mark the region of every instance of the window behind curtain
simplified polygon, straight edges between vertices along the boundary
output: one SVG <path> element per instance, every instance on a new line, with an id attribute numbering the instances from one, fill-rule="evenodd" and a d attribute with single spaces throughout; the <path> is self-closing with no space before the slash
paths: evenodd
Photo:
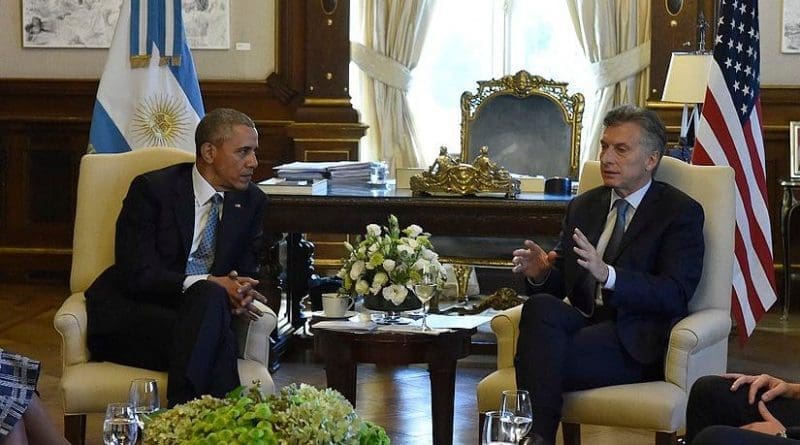
<path id="1" fill-rule="evenodd" d="M 522 69 L 545 78 L 569 83 L 569 94 L 580 92 L 586 96 L 588 111 L 594 87 L 588 74 L 587 63 L 577 40 L 567 7 L 564 0 L 436 0 L 433 15 L 419 64 L 413 72 L 413 79 L 408 96 L 426 162 L 430 164 L 439 152 L 439 146 L 446 145 L 451 153 L 460 153 L 460 96 L 465 91 L 476 92 L 476 81 L 502 77 Z M 351 39 L 361 41 L 360 19 L 361 0 L 351 0 Z M 355 108 L 361 108 L 358 96 L 358 68 L 351 64 L 351 92 Z"/>

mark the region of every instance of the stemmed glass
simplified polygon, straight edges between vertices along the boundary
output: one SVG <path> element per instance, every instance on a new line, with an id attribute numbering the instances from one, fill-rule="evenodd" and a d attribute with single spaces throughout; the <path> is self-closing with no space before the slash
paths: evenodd
<path id="1" fill-rule="evenodd" d="M 427 320 L 428 308 L 427 304 L 433 297 L 435 295 L 437 286 L 434 274 L 429 271 L 425 271 L 422 275 L 420 283 L 414 284 L 414 291 L 418 299 L 421 301 L 423 310 L 423 317 L 421 329 L 423 331 L 429 331 L 433 330 L 427 325 Z"/>
<path id="2" fill-rule="evenodd" d="M 103 440 L 105 445 L 135 445 L 138 436 L 137 422 L 133 407 L 127 403 L 111 403 L 107 407 L 103 425 Z"/>
<path id="3" fill-rule="evenodd" d="M 485 413 L 483 428 L 483 433 L 481 439 L 481 445 L 511 445 L 515 444 L 513 427 L 511 421 L 511 414 L 501 411 L 490 411 Z"/>
<path id="4" fill-rule="evenodd" d="M 507 390 L 502 392 L 501 407 L 501 411 L 509 415 L 512 425 L 514 443 L 519 443 L 531 429 L 533 417 L 530 396 L 529 392 L 525 390 Z"/>
<path id="5" fill-rule="evenodd" d="M 150 379 L 145 378 L 141 379 L 135 379 L 131 381 L 129 393 L 129 402 L 134 410 L 139 428 L 143 431 L 144 425 L 144 420 L 152 413 L 159 409 L 160 405 L 157 382 L 155 379 Z"/>

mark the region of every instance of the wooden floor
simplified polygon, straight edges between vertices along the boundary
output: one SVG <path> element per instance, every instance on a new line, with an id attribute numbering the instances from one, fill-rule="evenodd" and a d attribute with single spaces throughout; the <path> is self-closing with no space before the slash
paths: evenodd
<path id="1" fill-rule="evenodd" d="M 49 413 L 58 425 L 62 424 L 62 413 L 56 385 L 61 374 L 60 340 L 52 325 L 53 314 L 69 292 L 65 286 L 0 284 L 0 346 L 41 360 L 44 368 L 39 387 Z M 361 365 L 358 370 L 358 412 L 364 417 L 385 427 L 394 444 L 425 445 L 431 443 L 429 380 L 426 369 L 419 366 L 377 369 L 371 365 Z M 741 348 L 733 338 L 729 350 L 729 370 L 746 373 L 766 372 L 796 380 L 800 362 L 800 312 L 792 317 L 789 322 L 780 321 L 776 309 L 765 318 L 745 347 Z M 475 390 L 477 382 L 494 369 L 494 357 L 475 355 L 459 362 L 456 386 L 454 444 L 478 444 Z M 309 351 L 293 351 L 273 377 L 278 387 L 297 381 L 322 387 L 326 384 L 324 370 Z M 633 445 L 653 443 L 653 436 L 646 432 L 599 427 L 583 427 L 583 442 L 590 445 L 620 444 Z M 99 416 L 90 416 L 87 428 L 88 444 L 102 444 L 100 431 L 102 420 Z"/>

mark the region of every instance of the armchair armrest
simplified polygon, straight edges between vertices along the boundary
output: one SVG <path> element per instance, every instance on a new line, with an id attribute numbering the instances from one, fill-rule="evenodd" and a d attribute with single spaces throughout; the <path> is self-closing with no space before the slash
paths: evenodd
<path id="1" fill-rule="evenodd" d="M 721 309 L 704 309 L 691 314 L 682 320 L 673 327 L 671 334 L 665 362 L 665 380 L 675 384 L 688 392 L 695 380 L 700 376 L 710 374 L 717 374 L 725 371 L 727 362 L 727 343 L 731 325 L 729 312 Z"/>
<path id="2" fill-rule="evenodd" d="M 54 316 L 54 326 L 57 332 L 61 335 L 62 341 L 62 369 L 74 365 L 87 362 L 89 359 L 89 352 L 87 346 L 87 319 L 84 292 L 73 294 L 65 300 Z"/>
<path id="3" fill-rule="evenodd" d="M 496 336 L 497 342 L 497 369 L 511 368 L 514 367 L 514 361 L 519 333 L 519 323 L 521 318 L 522 304 L 499 313 L 492 318 L 491 323 L 491 327 Z"/>
<path id="4" fill-rule="evenodd" d="M 236 329 L 237 335 L 239 342 L 240 358 L 258 362 L 267 367 L 269 363 L 269 352 L 270 348 L 269 339 L 270 335 L 277 325 L 277 318 L 273 310 L 257 301 L 253 303 L 264 313 L 263 316 L 254 321 L 247 322 L 237 318 Z"/>

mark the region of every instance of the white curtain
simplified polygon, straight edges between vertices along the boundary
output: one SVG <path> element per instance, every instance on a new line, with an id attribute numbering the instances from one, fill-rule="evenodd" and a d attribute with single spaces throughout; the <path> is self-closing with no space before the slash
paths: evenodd
<path id="1" fill-rule="evenodd" d="M 566 0 L 570 11 L 576 33 L 586 56 L 592 64 L 591 68 L 597 85 L 593 110 L 587 109 L 584 115 L 584 131 L 582 136 L 580 165 L 589 160 L 597 159 L 599 152 L 599 140 L 602 133 L 602 120 L 607 111 L 619 105 L 627 103 L 643 106 L 647 98 L 648 78 L 650 59 L 650 41 L 651 29 L 649 0 Z"/>
<path id="2" fill-rule="evenodd" d="M 368 152 L 361 151 L 361 159 L 377 159 L 386 161 L 392 173 L 396 167 L 419 167 L 423 162 L 416 134 L 412 113 L 407 100 L 407 94 L 412 72 L 419 60 L 432 10 L 434 0 L 364 0 L 363 14 L 364 44 L 354 42 L 350 45 L 352 59 L 362 71 L 362 119 L 369 127 L 366 135 Z"/>

